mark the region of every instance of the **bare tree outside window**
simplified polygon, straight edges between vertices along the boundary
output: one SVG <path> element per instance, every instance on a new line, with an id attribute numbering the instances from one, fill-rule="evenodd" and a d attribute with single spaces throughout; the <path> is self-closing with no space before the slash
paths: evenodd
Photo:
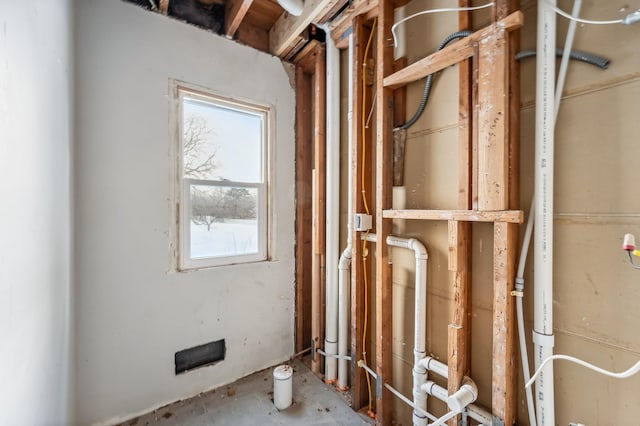
<path id="1" fill-rule="evenodd" d="M 203 179 L 210 178 L 217 165 L 214 160 L 217 151 L 212 142 L 210 142 L 212 131 L 207 125 L 206 120 L 201 116 L 190 115 L 184 119 L 183 136 L 183 172 L 185 177 L 196 179 Z"/>

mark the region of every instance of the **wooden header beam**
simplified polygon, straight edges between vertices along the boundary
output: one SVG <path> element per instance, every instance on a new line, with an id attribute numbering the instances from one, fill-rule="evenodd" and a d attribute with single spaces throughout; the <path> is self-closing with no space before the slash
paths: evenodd
<path id="1" fill-rule="evenodd" d="M 384 218 L 393 219 L 407 219 L 430 220 L 451 220 L 465 222 L 495 222 L 518 223 L 523 223 L 524 219 L 523 211 L 518 210 L 496 211 L 457 210 L 386 210 L 382 213 Z"/>
<path id="2" fill-rule="evenodd" d="M 443 49 L 432 54 L 424 58 L 389 76 L 384 79 L 384 86 L 390 88 L 396 88 L 420 79 L 473 56 L 475 51 L 474 45 L 486 37 L 499 31 L 516 29 L 523 25 L 523 12 L 517 11 L 500 21 L 474 33 L 470 36 L 453 43 Z"/>
<path id="3" fill-rule="evenodd" d="M 269 37 L 270 50 L 273 55 L 281 57 L 287 50 L 287 49 L 304 30 L 311 24 L 331 10 L 339 0 L 305 0 L 304 7 L 301 15 L 296 17 L 285 12 L 278 19 L 271 29 Z"/>

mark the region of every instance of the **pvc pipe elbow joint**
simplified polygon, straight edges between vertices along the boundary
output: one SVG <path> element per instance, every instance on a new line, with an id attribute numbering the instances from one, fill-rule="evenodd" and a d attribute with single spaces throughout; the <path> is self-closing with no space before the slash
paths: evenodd
<path id="1" fill-rule="evenodd" d="M 476 384 L 469 378 L 465 377 L 462 385 L 459 390 L 452 395 L 447 399 L 447 404 L 449 408 L 453 411 L 461 412 L 470 404 L 476 400 L 478 395 L 478 390 Z"/>
<path id="2" fill-rule="evenodd" d="M 301 16 L 304 6 L 303 0 L 277 0 L 278 4 L 289 13 L 294 16 Z"/>

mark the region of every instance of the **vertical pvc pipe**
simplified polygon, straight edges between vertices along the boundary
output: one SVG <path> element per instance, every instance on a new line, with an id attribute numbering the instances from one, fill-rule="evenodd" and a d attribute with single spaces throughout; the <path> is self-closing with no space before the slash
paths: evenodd
<path id="1" fill-rule="evenodd" d="M 326 170 L 326 257 L 328 265 L 335 265 L 339 260 L 339 212 L 340 134 L 340 54 L 331 37 L 327 37 L 326 46 L 327 65 L 326 70 L 326 106 L 327 110 L 326 119 Z M 338 273 L 337 268 L 330 267 L 326 269 L 326 306 L 325 351 L 329 354 L 334 355 L 338 354 Z M 337 375 L 337 358 L 328 356 L 325 360 L 325 381 L 329 383 L 335 382 Z"/>
<path id="2" fill-rule="evenodd" d="M 278 410 L 283 410 L 288 408 L 292 403 L 292 381 L 293 369 L 287 365 L 282 365 L 275 368 L 273 372 L 274 380 L 274 404 Z"/>
<path id="3" fill-rule="evenodd" d="M 348 196 L 347 219 L 347 246 L 343 252 L 338 265 L 338 271 L 339 275 L 338 284 L 338 293 L 339 297 L 338 306 L 338 354 L 344 356 L 348 355 L 349 346 L 348 335 L 349 331 L 350 291 L 350 269 L 352 246 L 352 221 L 353 219 L 351 191 L 353 187 L 353 175 L 352 171 L 353 153 L 353 127 L 351 124 L 353 112 L 352 100 L 353 92 L 353 64 L 354 44 L 353 34 L 349 34 L 349 39 L 348 58 L 349 56 L 348 73 L 348 111 L 347 115 L 348 121 L 348 181 L 347 185 L 349 193 Z M 348 386 L 348 364 L 347 360 L 342 358 L 338 360 L 338 372 L 337 387 L 344 391 Z"/>
<path id="4" fill-rule="evenodd" d="M 536 83 L 535 196 L 535 221 L 536 225 L 534 236 L 535 251 L 534 256 L 535 271 L 534 282 L 534 339 L 536 368 L 545 359 L 553 354 L 553 215 L 554 177 L 554 118 L 555 108 L 554 103 L 556 26 L 556 15 L 550 6 L 556 6 L 556 0 L 547 0 L 538 4 Z M 549 362 L 536 382 L 537 414 L 538 424 L 542 426 L 555 426 L 553 367 Z"/>

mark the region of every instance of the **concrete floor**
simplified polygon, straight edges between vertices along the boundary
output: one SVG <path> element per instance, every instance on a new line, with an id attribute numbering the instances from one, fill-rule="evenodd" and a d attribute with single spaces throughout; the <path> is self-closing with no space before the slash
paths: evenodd
<path id="1" fill-rule="evenodd" d="M 308 425 L 319 426 L 342 425 L 364 425 L 372 423 L 368 418 L 352 411 L 344 397 L 318 378 L 301 361 L 293 361 L 290 365 L 294 367 L 293 384 L 293 405 L 284 411 L 278 411 L 273 404 L 273 368 L 266 369 L 231 384 L 190 399 L 172 404 L 122 424 L 126 426 L 167 425 L 195 426 L 200 425 L 231 425 L 235 426 L 276 425 Z"/>

